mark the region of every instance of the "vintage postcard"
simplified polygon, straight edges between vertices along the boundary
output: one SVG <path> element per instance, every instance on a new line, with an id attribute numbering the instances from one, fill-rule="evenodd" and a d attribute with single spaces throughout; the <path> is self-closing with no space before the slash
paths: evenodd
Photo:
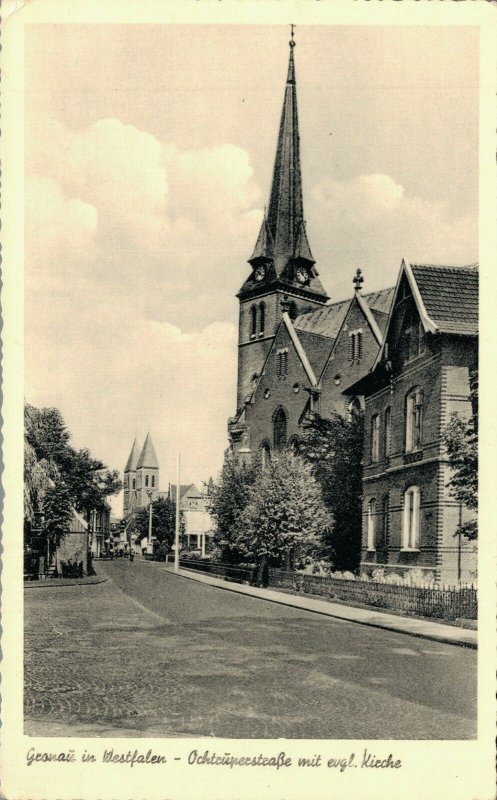
<path id="1" fill-rule="evenodd" d="M 399 798 L 486 800 L 494 795 L 495 553 L 493 510 L 496 435 L 494 407 L 495 317 L 495 6 L 484 2 L 349 0 L 345 2 L 81 2 L 36 0 L 3 4 L 3 486 L 2 793 L 9 800 L 87 800 Z"/>

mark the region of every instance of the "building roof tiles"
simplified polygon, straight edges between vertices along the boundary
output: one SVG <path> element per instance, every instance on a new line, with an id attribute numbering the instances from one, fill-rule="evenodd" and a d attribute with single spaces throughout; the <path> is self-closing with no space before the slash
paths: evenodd
<path id="1" fill-rule="evenodd" d="M 459 267 L 429 264 L 411 264 L 411 268 L 428 316 L 441 332 L 457 334 L 476 334 L 478 329 L 478 264 L 473 264 Z"/>

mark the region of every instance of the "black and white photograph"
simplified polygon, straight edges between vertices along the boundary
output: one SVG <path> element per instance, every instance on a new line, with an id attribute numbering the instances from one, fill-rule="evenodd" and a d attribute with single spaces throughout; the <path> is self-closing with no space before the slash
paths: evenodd
<path id="1" fill-rule="evenodd" d="M 383 790 L 399 797 L 444 797 L 444 779 L 432 796 L 412 778 L 435 763 L 407 762 L 409 749 L 443 759 L 452 798 L 480 798 L 491 763 L 458 781 L 458 753 L 483 754 L 481 684 L 481 608 L 493 600 L 482 593 L 481 537 L 489 538 L 488 526 L 478 523 L 480 260 L 484 301 L 489 291 L 481 248 L 482 23 L 392 23 L 332 24 L 316 2 L 312 20 L 290 3 L 287 15 L 209 18 L 198 2 L 187 20 L 168 2 L 168 20 L 38 16 L 23 26 L 22 335 L 24 374 L 15 417 L 24 430 L 15 473 L 24 475 L 15 539 L 19 604 L 19 760 L 27 776 L 47 776 L 31 799 L 63 797 L 54 772 L 77 775 L 79 797 L 117 797 L 146 781 L 160 797 L 321 798 L 383 797 L 379 781 L 410 775 L 408 792 L 399 783 Z M 367 789 L 353 790 L 351 781 L 374 774 Z M 166 782 L 175 769 L 184 777 L 173 791 Z M 99 784 L 85 777 L 98 760 Z"/>

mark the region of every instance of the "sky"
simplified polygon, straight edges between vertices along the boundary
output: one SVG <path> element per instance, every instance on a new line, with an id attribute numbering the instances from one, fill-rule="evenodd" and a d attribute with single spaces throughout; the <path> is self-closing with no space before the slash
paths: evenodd
<path id="1" fill-rule="evenodd" d="M 238 302 L 234 296 L 250 272 L 248 264 L 269 192 L 286 75 L 289 31 L 284 26 L 110 25 L 30 25 L 26 32 L 25 397 L 34 406 L 58 406 L 78 447 L 87 447 L 110 467 L 123 470 L 135 434 L 141 443 L 150 429 L 161 467 L 161 489 L 176 480 L 176 454 L 181 451 L 181 483 L 200 482 L 218 474 L 227 444 L 227 418 L 235 412 Z M 458 264 L 478 259 L 478 35 L 477 28 L 301 26 L 296 31 L 296 65 L 304 199 L 308 236 L 322 281 L 333 301 L 350 296 L 355 269 L 363 269 L 365 292 L 395 284 L 401 260 Z M 122 512 L 121 496 L 112 500 L 115 512 Z"/>

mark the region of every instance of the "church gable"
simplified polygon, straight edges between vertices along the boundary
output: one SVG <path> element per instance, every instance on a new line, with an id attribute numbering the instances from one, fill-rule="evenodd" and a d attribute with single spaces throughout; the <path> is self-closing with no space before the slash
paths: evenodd
<path id="1" fill-rule="evenodd" d="M 349 302 L 349 306 L 335 341 L 333 349 L 322 373 L 320 382 L 322 391 L 321 412 L 324 416 L 334 413 L 345 413 L 350 399 L 343 396 L 343 389 L 358 380 L 371 369 L 379 350 L 388 315 L 383 310 L 391 294 L 391 289 L 384 292 L 365 297 L 356 292 Z"/>

